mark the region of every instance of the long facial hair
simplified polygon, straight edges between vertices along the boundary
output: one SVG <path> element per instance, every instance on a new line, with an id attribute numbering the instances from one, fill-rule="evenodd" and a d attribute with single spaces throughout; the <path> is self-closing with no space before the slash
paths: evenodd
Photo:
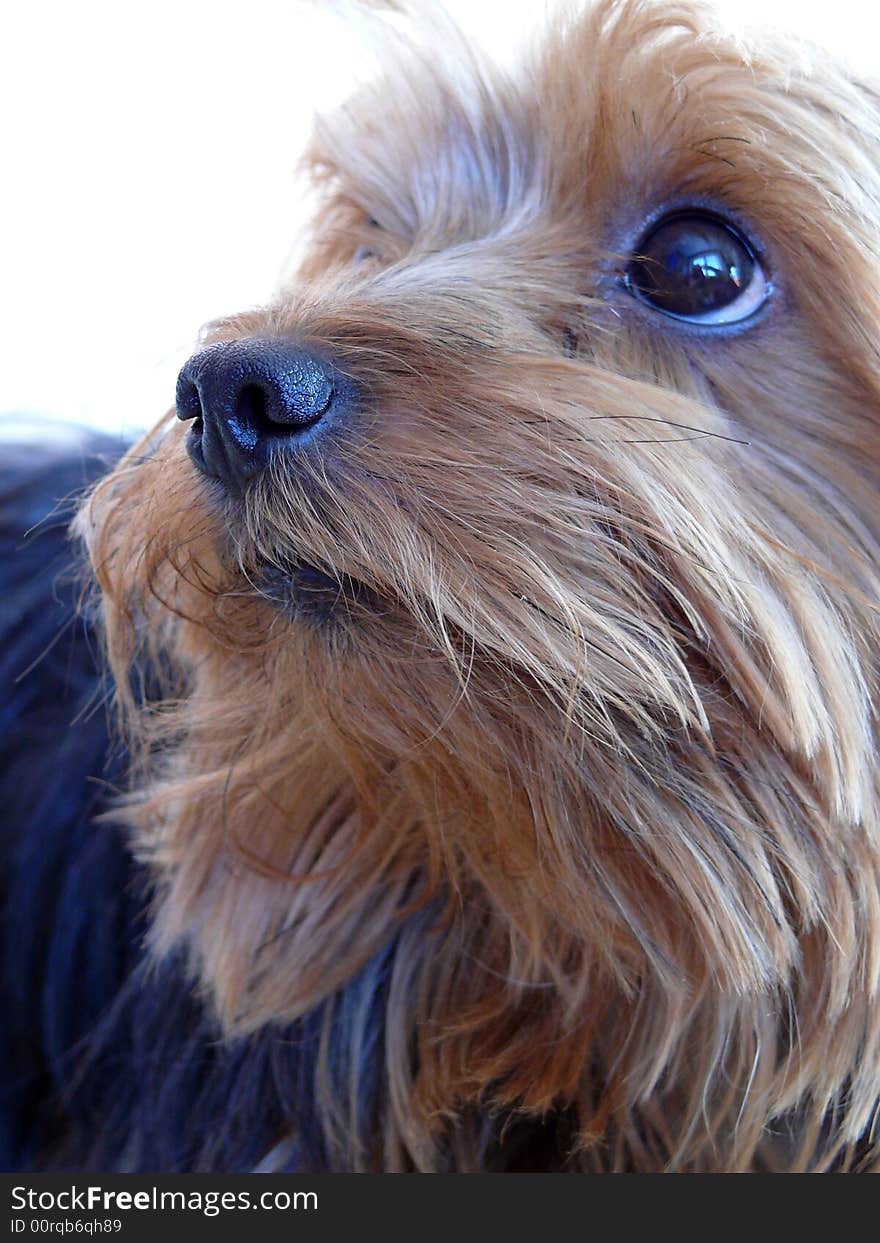
<path id="1" fill-rule="evenodd" d="M 100 587 L 110 667 L 135 758 L 133 792 L 120 811 L 153 870 L 155 952 L 185 946 L 193 976 L 229 1033 L 290 1021 L 341 995 L 360 967 L 394 939 L 386 1023 L 387 1096 L 369 1164 L 432 1170 L 479 1111 L 574 1117 L 570 1161 L 575 1168 L 842 1168 L 865 1165 L 880 1082 L 880 867 L 875 726 L 877 626 L 877 241 L 880 183 L 867 149 L 878 125 L 872 96 L 827 67 L 798 78 L 772 51 L 748 61 L 689 7 L 607 3 L 560 27 L 519 79 L 488 69 L 458 44 L 427 73 L 424 53 L 397 34 L 387 48 L 395 73 L 321 128 L 310 159 L 324 197 L 301 276 L 267 309 L 213 324 L 208 341 L 282 335 L 325 349 L 359 386 L 357 415 L 315 449 L 290 449 L 238 499 L 195 474 L 176 424 L 152 433 L 93 493 L 78 521 Z M 750 336 L 698 340 L 615 304 L 595 272 L 619 268 L 608 222 L 630 210 L 636 166 L 643 197 L 718 195 L 754 214 L 779 262 L 777 307 Z M 325 1126 L 339 1129 L 347 1104 L 325 1098 Z M 319 606 L 308 605 L 311 572 L 322 575 Z M 377 253 L 353 266 L 364 238 Z"/>

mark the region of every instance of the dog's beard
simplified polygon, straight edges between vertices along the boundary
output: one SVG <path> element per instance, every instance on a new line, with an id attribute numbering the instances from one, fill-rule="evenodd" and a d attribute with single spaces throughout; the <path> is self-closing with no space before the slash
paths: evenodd
<path id="1" fill-rule="evenodd" d="M 307 715 L 330 753 L 322 762 L 341 784 L 384 790 L 447 855 L 437 877 L 473 870 L 507 919 L 530 937 L 560 918 L 571 936 L 593 939 L 603 919 L 623 948 L 618 983 L 632 988 L 633 957 L 644 953 L 680 979 L 711 971 L 731 991 L 773 988 L 788 978 L 796 954 L 789 903 L 790 887 L 738 787 L 743 781 L 790 785 L 779 797 L 801 802 L 805 780 L 831 816 L 856 816 L 869 796 L 871 770 L 859 660 L 818 582 L 760 529 L 781 527 L 756 495 L 747 516 L 723 469 L 726 442 L 714 439 L 720 414 L 695 402 L 571 363 L 547 365 L 548 382 L 535 404 L 528 477 L 503 474 L 475 492 L 470 480 L 491 478 L 491 460 L 454 480 L 446 465 L 456 446 L 443 428 L 444 454 L 434 480 L 420 462 L 420 488 L 407 493 L 404 457 L 300 478 L 272 473 L 248 496 L 238 532 L 218 534 L 210 500 L 196 486 L 177 511 L 167 505 L 146 559 L 120 547 L 115 562 L 139 567 L 124 590 L 142 613 L 158 598 L 182 616 L 167 633 L 166 657 L 177 662 L 192 648 L 191 695 L 181 708 L 201 774 L 192 815 L 201 818 L 211 796 L 228 805 L 240 781 L 248 825 L 241 840 L 273 870 L 288 872 L 299 847 L 286 816 L 306 779 L 283 743 L 316 763 L 314 751 L 292 737 Z M 498 882 L 486 853 L 485 824 L 504 824 L 503 808 L 486 809 L 480 787 L 502 776 L 519 795 L 526 841 L 504 841 L 518 880 Z M 621 839 L 622 875 L 611 881 L 584 867 L 597 822 Z M 151 470 L 166 489 L 163 455 L 178 452 L 171 442 L 127 476 L 142 507 Z M 104 516 L 102 539 L 140 540 L 128 525 L 123 491 Z M 674 471 L 661 436 L 644 437 L 644 424 L 693 428 L 693 438 L 676 445 Z M 642 932 L 641 894 L 657 883 L 673 899 Z M 564 470 L 545 432 L 548 425 L 564 430 Z M 191 841 L 187 830 L 174 884 L 184 886 Z M 472 454 L 487 438 L 468 429 L 460 447 Z M 444 791 L 432 826 L 427 785 Z M 227 1016 L 251 1005 L 238 995 L 222 1001 Z M 397 493 L 371 488 L 376 477 L 400 480 Z M 400 847 L 373 834 L 377 858 Z M 656 818 L 675 825 L 675 837 L 653 831 Z M 585 489 L 569 492 L 578 460 Z M 495 420 L 498 392 L 483 408 Z M 230 718 L 217 725 L 218 696 Z M 273 981 L 271 1006 L 284 1011 Z M 182 834 L 180 815 L 165 831 Z M 519 409 L 516 436 L 529 421 Z M 419 869 L 416 851 L 403 871 Z"/>

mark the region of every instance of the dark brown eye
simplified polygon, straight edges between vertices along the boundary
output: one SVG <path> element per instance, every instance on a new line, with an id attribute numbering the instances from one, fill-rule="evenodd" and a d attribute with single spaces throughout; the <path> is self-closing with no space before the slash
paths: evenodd
<path id="1" fill-rule="evenodd" d="M 359 264 L 369 260 L 378 258 L 378 252 L 368 245 L 363 244 L 358 246 L 354 253 L 353 260 L 354 264 Z M 382 231 L 378 221 L 371 216 L 366 218 L 366 225 L 372 230 Z"/>
<path id="2" fill-rule="evenodd" d="M 626 286 L 640 299 L 666 315 L 700 325 L 728 324 L 745 320 L 765 301 L 770 292 L 770 285 L 759 262 L 745 240 L 727 223 L 709 212 L 690 210 L 667 216 L 651 229 L 639 244 L 626 270 Z"/>

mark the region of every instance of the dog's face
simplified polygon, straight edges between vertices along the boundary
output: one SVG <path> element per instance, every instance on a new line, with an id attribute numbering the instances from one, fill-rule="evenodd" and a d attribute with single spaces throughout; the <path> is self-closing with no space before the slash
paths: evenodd
<path id="1" fill-rule="evenodd" d="M 226 1017 L 249 1024 L 297 1013 L 338 986 L 421 905 L 447 900 L 454 934 L 436 931 L 438 981 L 412 1005 L 467 1050 L 423 1091 L 463 1099 L 486 1090 L 539 1107 L 576 1091 L 610 1009 L 654 1005 L 650 1032 L 626 1037 L 633 1093 L 673 1070 L 678 1040 L 713 989 L 730 998 L 728 1018 L 714 1027 L 717 1056 L 753 1061 L 750 1041 L 725 1045 L 741 999 L 799 993 L 836 1005 L 870 966 L 858 914 L 876 881 L 872 693 L 878 526 L 878 114 L 874 97 L 825 65 L 797 65 L 772 52 L 747 56 L 690 7 L 606 3 L 557 28 L 529 65 L 511 77 L 482 66 L 453 34 L 387 38 L 387 75 L 318 127 L 310 158 L 322 198 L 302 272 L 269 308 L 216 323 L 180 378 L 178 415 L 160 439 L 138 447 L 99 489 L 81 522 L 105 596 L 111 652 L 121 686 L 139 640 L 177 676 L 176 698 L 149 718 L 171 719 L 175 742 L 137 813 L 161 875 L 160 936 L 188 939 Z M 819 1099 L 839 1089 L 841 1065 L 815 1057 Z M 559 998 L 535 1015 L 530 986 Z M 775 1105 L 798 1096 L 781 1075 Z"/>

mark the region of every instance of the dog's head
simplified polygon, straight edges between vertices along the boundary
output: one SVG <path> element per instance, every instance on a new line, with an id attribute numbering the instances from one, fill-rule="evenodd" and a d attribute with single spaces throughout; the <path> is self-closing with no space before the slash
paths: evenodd
<path id="1" fill-rule="evenodd" d="M 167 697 L 141 711 L 153 764 L 135 813 L 158 870 L 160 940 L 186 939 L 226 1018 L 248 1024 L 294 1015 L 328 994 L 423 908 L 435 912 L 420 936 L 431 985 L 401 979 L 420 1046 L 421 1093 L 436 1107 L 490 1096 L 539 1108 L 583 1091 L 584 1077 L 615 1066 L 615 1109 L 671 1079 L 696 1023 L 729 1080 L 769 1043 L 757 1015 L 787 997 L 823 1016 L 823 1048 L 776 1033 L 764 1091 L 770 1113 L 791 1105 L 808 1084 L 821 1108 L 841 1089 L 867 1020 L 853 997 L 876 985 L 876 772 L 871 701 L 877 638 L 880 189 L 877 100 L 816 56 L 744 51 L 690 5 L 608 2 L 555 25 L 541 49 L 515 74 L 487 67 L 448 26 L 388 27 L 384 75 L 318 127 L 309 159 L 322 198 L 302 271 L 268 308 L 214 323 L 178 381 L 177 419 L 140 446 L 98 487 L 80 521 L 103 592 L 111 657 L 124 700 L 139 651 L 170 681 Z"/>

